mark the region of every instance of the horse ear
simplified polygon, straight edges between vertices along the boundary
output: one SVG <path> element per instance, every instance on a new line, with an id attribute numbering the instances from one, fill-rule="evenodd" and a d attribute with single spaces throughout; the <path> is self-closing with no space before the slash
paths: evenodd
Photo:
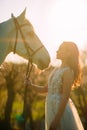
<path id="1" fill-rule="evenodd" d="M 25 18 L 26 9 L 26 7 L 22 13 L 21 13 L 19 17 Z"/>

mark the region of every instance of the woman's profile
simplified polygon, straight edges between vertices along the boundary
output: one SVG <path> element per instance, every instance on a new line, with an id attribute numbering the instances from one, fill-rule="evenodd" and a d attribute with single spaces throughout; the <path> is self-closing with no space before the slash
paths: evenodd
<path id="1" fill-rule="evenodd" d="M 74 87 L 77 86 L 79 83 L 80 85 L 81 75 L 81 71 L 79 59 L 79 52 L 78 48 L 76 44 L 72 42 L 63 42 L 59 47 L 58 51 L 57 52 L 56 58 L 61 60 L 62 62 L 62 63 L 59 69 L 57 66 L 50 75 L 48 81 L 48 85 L 46 86 L 41 86 L 43 87 L 33 84 L 30 81 L 31 88 L 33 88 L 36 92 L 43 93 L 47 93 L 45 105 L 45 130 L 84 130 L 83 126 L 77 111 L 71 99 L 70 98 L 70 93 L 72 89 L 73 85 Z"/>

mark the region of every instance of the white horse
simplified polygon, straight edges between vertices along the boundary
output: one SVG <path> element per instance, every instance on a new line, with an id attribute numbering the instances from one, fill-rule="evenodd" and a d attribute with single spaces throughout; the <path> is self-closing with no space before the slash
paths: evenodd
<path id="1" fill-rule="evenodd" d="M 49 66 L 50 61 L 50 57 L 48 52 L 47 50 L 38 37 L 34 31 L 32 24 L 25 18 L 25 14 L 26 10 L 24 10 L 18 17 L 14 17 L 12 14 L 12 18 L 11 18 L 8 20 L 0 24 L 0 64 L 2 64 L 2 63 L 8 54 L 13 51 L 16 51 L 17 54 L 22 57 L 26 59 L 31 59 L 32 61 L 32 63 L 36 64 L 38 68 L 42 70 Z"/>

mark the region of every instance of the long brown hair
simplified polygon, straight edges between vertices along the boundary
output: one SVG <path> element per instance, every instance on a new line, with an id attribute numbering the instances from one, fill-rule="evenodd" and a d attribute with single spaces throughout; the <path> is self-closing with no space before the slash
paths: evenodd
<path id="1" fill-rule="evenodd" d="M 81 70 L 80 57 L 79 51 L 77 45 L 73 42 L 63 42 L 62 46 L 66 49 L 66 54 L 68 51 L 69 55 L 67 56 L 66 57 L 66 61 L 70 68 L 73 70 L 74 74 L 74 86 L 78 86 L 80 83 L 81 79 L 81 75 L 82 71 Z"/>

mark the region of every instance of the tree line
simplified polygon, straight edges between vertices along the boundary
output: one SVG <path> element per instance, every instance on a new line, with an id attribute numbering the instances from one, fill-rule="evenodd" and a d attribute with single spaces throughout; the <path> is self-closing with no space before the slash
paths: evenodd
<path id="1" fill-rule="evenodd" d="M 0 125 L 1 129 L 5 130 L 4 129 L 8 130 L 13 129 L 17 129 L 24 130 L 25 128 L 25 127 L 31 130 L 44 130 L 44 118 L 45 114 L 44 110 L 45 96 L 39 95 L 33 90 L 31 90 L 29 86 L 27 89 L 27 92 L 25 96 L 25 85 L 24 83 L 26 75 L 27 69 L 27 64 L 25 63 L 20 64 L 16 64 L 9 62 L 5 62 L 1 65 L 0 70 Z M 71 93 L 71 98 L 75 104 L 79 113 L 81 119 L 84 126 L 85 130 L 87 129 L 87 81 L 86 83 L 87 75 L 87 68 L 86 63 L 83 67 L 82 80 L 81 86 L 76 87 Z M 54 68 L 55 67 L 51 66 L 45 70 L 44 71 L 40 71 L 36 66 L 33 66 L 30 77 L 33 83 L 40 85 L 46 85 L 50 73 Z M 26 104 L 24 100 L 26 95 Z M 85 60 L 83 60 L 84 62 L 85 64 Z"/>

